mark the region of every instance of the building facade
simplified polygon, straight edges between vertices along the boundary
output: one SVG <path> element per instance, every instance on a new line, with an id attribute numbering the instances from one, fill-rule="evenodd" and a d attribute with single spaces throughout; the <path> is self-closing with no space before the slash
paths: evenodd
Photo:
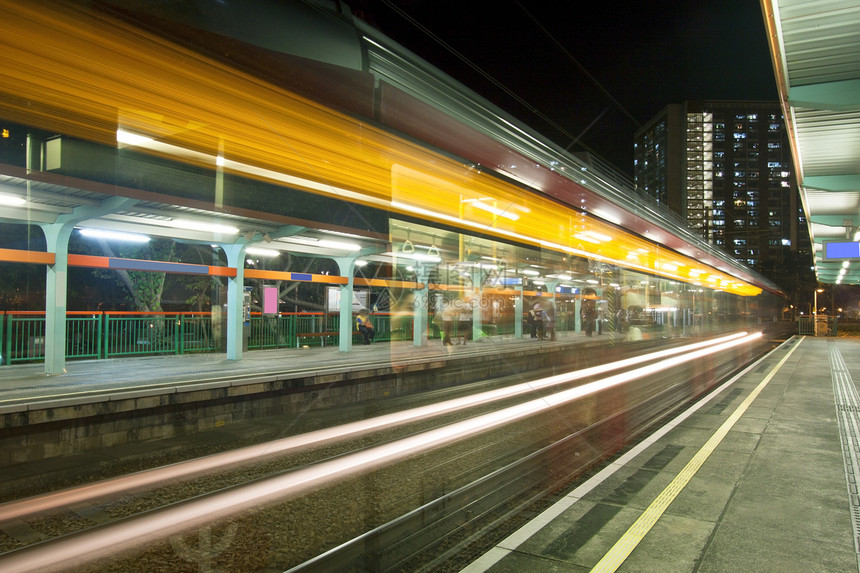
<path id="1" fill-rule="evenodd" d="M 811 259 L 811 249 L 806 222 L 799 199 L 785 124 L 778 102 L 714 101 L 689 101 L 668 106 L 636 133 L 634 145 L 634 180 L 638 191 L 652 197 L 681 215 L 703 239 L 727 252 L 738 261 L 774 279 L 801 261 Z"/>

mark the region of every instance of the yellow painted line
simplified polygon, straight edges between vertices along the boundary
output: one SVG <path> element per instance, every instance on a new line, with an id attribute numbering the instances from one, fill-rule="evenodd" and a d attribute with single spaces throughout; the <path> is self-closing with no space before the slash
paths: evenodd
<path id="1" fill-rule="evenodd" d="M 658 496 L 636 521 L 591 570 L 592 573 L 610 573 L 616 571 L 640 542 L 724 438 L 738 420 L 798 347 L 803 340 L 802 338 L 768 374 L 720 427 L 673 480 Z"/>

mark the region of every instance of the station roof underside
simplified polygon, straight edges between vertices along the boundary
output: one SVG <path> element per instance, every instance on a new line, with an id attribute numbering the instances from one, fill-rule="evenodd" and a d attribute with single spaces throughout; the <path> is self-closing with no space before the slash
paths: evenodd
<path id="1" fill-rule="evenodd" d="M 761 0 L 780 98 L 787 123 L 798 179 L 798 184 L 814 247 L 816 275 L 820 282 L 831 284 L 860 284 L 860 258 L 847 263 L 843 260 L 824 260 L 824 243 L 830 241 L 860 241 L 860 3 L 844 0 L 822 0 L 815 2 L 800 0 Z"/>

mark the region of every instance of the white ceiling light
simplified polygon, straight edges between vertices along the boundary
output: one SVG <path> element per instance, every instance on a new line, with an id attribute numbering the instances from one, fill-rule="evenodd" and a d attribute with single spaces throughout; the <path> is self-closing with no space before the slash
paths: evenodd
<path id="1" fill-rule="evenodd" d="M 0 205 L 9 206 L 18 206 L 26 204 L 26 199 L 23 197 L 15 195 L 0 194 Z"/>
<path id="2" fill-rule="evenodd" d="M 323 239 L 316 243 L 320 246 L 328 248 L 335 249 L 350 251 L 357 251 L 361 249 L 361 245 L 356 243 L 341 241 Z"/>
<path id="3" fill-rule="evenodd" d="M 82 228 L 78 230 L 80 234 L 90 238 L 98 238 L 108 240 L 113 240 L 125 242 L 141 243 L 145 243 L 151 240 L 149 236 L 141 234 L 122 232 L 102 229 L 88 228 Z"/>
<path id="4" fill-rule="evenodd" d="M 227 234 L 239 234 L 239 229 L 235 227 L 227 225 L 190 220 L 176 219 L 168 222 L 168 226 L 181 229 L 188 230 Z"/>
<path id="5" fill-rule="evenodd" d="M 121 129 L 117 129 L 117 142 L 120 143 L 139 146 L 143 146 L 154 142 L 152 138 L 136 134 Z"/>
<path id="6" fill-rule="evenodd" d="M 247 254 L 265 257 L 275 257 L 279 256 L 281 252 L 279 250 L 251 247 L 246 249 Z"/>
<path id="7" fill-rule="evenodd" d="M 481 199 L 468 199 L 463 201 L 463 203 L 468 203 L 475 207 L 493 214 L 502 217 L 515 221 L 521 217 L 518 214 L 510 212 L 482 202 Z"/>

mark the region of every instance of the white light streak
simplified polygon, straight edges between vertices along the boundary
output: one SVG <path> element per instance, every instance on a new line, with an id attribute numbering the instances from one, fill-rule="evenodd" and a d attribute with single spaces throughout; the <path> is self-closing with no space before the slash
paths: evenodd
<path id="1" fill-rule="evenodd" d="M 339 441 L 374 431 L 397 426 L 524 394 L 532 391 L 566 383 L 660 359 L 736 340 L 746 336 L 746 331 L 722 337 L 659 351 L 511 386 L 382 416 L 303 434 L 192 460 L 93 483 L 27 499 L 0 504 L 0 523 L 34 513 L 51 510 L 123 492 L 135 491 L 176 479 L 191 479 L 210 472 L 222 470 L 236 464 L 258 461 L 267 457 L 298 451 L 308 447 Z"/>
<path id="2" fill-rule="evenodd" d="M 644 376 L 651 375 L 760 338 L 762 333 L 740 333 L 727 337 L 620 361 L 612 365 L 655 359 L 656 355 L 684 354 L 550 395 L 334 459 L 218 493 L 177 504 L 105 527 L 83 532 L 77 535 L 31 546 L 0 558 L 0 568 L 6 573 L 42 572 L 81 564 L 121 550 L 143 545 L 203 524 L 242 512 L 248 508 L 285 499 L 357 474 L 537 414 Z M 592 375 L 602 372 L 606 365 L 551 377 L 516 386 L 530 390 L 566 382 L 584 376 L 587 370 Z M 360 422 L 322 431 L 342 434 L 344 428 L 364 424 Z M 475 396 L 450 401 L 442 404 L 473 400 Z M 409 412 L 437 408 L 441 405 L 432 405 Z M 480 394 L 506 393 L 507 388 Z M 403 412 L 368 421 L 401 416 Z M 0 516 L 7 518 L 4 506 L 0 506 Z M 155 471 L 175 468 L 170 466 Z"/>

